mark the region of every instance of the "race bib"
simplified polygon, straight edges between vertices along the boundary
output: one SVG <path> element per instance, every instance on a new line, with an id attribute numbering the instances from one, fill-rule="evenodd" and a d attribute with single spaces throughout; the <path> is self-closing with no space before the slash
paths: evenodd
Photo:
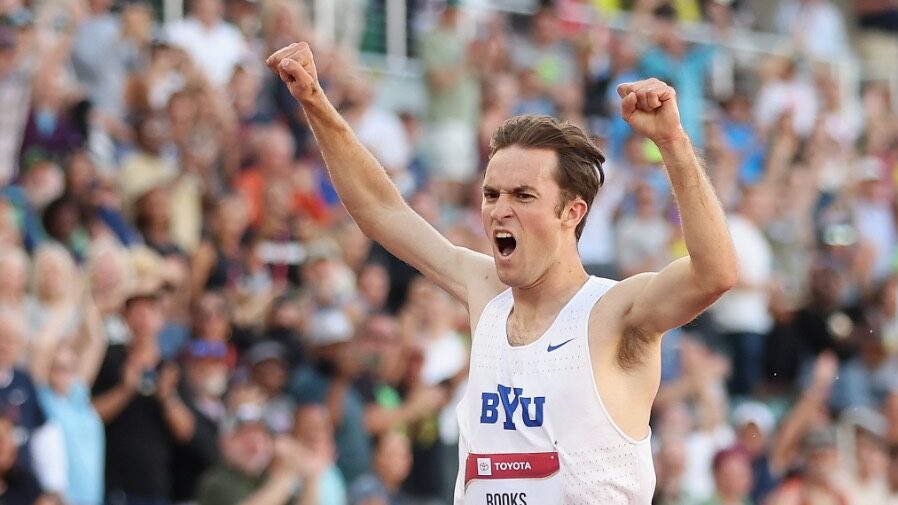
<path id="1" fill-rule="evenodd" d="M 465 471 L 465 505 L 539 505 L 561 503 L 562 487 L 558 452 L 540 453 L 490 454 L 468 454 Z"/>

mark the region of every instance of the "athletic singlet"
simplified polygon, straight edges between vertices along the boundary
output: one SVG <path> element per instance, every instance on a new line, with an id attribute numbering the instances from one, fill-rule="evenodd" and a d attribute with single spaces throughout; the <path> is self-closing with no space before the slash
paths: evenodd
<path id="1" fill-rule="evenodd" d="M 487 304 L 474 333 L 467 390 L 458 408 L 460 468 L 455 491 L 455 505 L 590 505 L 603 504 L 626 505 L 649 505 L 654 491 L 655 479 L 649 435 L 637 442 L 622 432 L 607 413 L 595 385 L 588 345 L 588 321 L 594 305 L 615 282 L 591 276 L 558 315 L 547 331 L 535 342 L 515 348 L 507 342 L 506 324 L 514 304 L 511 290 L 506 290 Z"/>

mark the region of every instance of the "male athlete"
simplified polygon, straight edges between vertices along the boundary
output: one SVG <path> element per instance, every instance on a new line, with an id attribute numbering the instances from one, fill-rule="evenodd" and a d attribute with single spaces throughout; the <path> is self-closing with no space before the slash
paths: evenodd
<path id="1" fill-rule="evenodd" d="M 675 261 L 658 273 L 645 273 L 617 282 L 588 276 L 581 263 L 576 246 L 587 212 L 600 184 L 602 155 L 580 129 L 545 117 L 524 116 L 508 120 L 494 132 L 483 188 L 482 222 L 492 245 L 492 257 L 454 246 L 408 206 L 372 155 L 365 149 L 323 93 L 309 46 L 301 42 L 276 51 L 267 61 L 301 105 L 321 149 L 333 183 L 346 208 L 365 233 L 466 304 L 474 333 L 468 388 L 458 412 L 461 431 L 460 466 L 455 502 L 479 505 L 650 504 L 655 482 L 648 431 L 650 411 L 660 383 L 660 345 L 662 333 L 691 321 L 737 282 L 737 264 L 723 211 L 681 125 L 673 88 L 655 79 L 621 85 L 622 113 L 633 129 L 651 139 L 661 151 L 679 207 L 688 256 Z"/>

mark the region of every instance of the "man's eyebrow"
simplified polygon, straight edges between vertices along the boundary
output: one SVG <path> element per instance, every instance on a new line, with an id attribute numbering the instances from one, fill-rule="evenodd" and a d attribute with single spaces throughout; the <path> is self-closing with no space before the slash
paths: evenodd
<path id="1" fill-rule="evenodd" d="M 534 193 L 538 194 L 537 188 L 527 185 L 521 185 L 513 188 L 511 192 L 515 194 L 528 193 Z"/>

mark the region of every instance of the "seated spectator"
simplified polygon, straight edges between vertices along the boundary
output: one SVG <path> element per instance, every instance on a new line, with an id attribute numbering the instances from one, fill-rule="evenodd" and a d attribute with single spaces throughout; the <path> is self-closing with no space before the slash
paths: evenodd
<path id="1" fill-rule="evenodd" d="M 252 403 L 242 403 L 235 408 L 234 412 L 225 422 L 221 439 L 222 460 L 201 477 L 197 493 L 198 505 L 232 505 L 250 503 L 265 505 L 312 505 L 318 503 L 318 485 L 320 473 L 324 471 L 326 463 L 295 441 L 286 437 L 276 438 L 265 426 L 260 405 Z"/>
<path id="2" fill-rule="evenodd" d="M 355 505 L 369 505 L 373 503 L 380 505 L 406 505 L 412 503 L 409 499 L 401 490 L 402 485 L 409 473 L 412 463 L 412 457 L 410 443 L 406 436 L 396 431 L 389 431 L 380 436 L 377 440 L 371 465 L 372 471 L 361 476 L 353 482 L 349 492 L 350 504 Z"/>

